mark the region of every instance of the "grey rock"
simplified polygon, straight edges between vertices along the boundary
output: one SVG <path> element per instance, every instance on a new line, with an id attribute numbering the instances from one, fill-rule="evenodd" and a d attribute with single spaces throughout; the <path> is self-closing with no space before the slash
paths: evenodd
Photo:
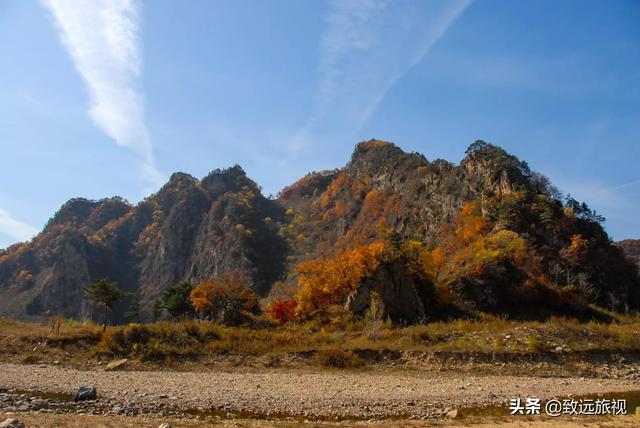
<path id="1" fill-rule="evenodd" d="M 42 409 L 48 407 L 48 402 L 45 400 L 36 398 L 31 401 L 31 405 L 36 409 Z"/>
<path id="2" fill-rule="evenodd" d="M 380 266 L 371 278 L 365 279 L 358 288 L 349 294 L 344 307 L 355 314 L 363 315 L 369 309 L 370 305 L 372 292 L 377 292 L 384 306 L 384 317 L 388 316 L 395 321 L 417 321 L 425 318 L 425 308 L 418 294 L 416 284 L 404 265 L 397 263 Z"/>
<path id="3" fill-rule="evenodd" d="M 171 424 L 167 423 L 163 423 L 157 428 L 173 428 Z"/>
<path id="4" fill-rule="evenodd" d="M 18 412 L 26 412 L 30 411 L 34 409 L 30 404 L 21 404 L 17 409 Z"/>
<path id="5" fill-rule="evenodd" d="M 0 423 L 0 428 L 25 428 L 25 424 L 20 421 L 15 419 L 8 418 L 4 422 Z"/>
<path id="6" fill-rule="evenodd" d="M 94 387 L 79 387 L 74 396 L 74 401 L 96 400 L 97 396 L 97 389 Z"/>

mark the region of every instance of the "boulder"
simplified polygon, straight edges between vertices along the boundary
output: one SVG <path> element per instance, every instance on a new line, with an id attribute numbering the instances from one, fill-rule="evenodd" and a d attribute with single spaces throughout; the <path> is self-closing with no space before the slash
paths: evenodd
<path id="1" fill-rule="evenodd" d="M 446 413 L 446 417 L 452 419 L 457 419 L 461 417 L 462 415 L 461 411 L 458 409 L 452 409 Z"/>
<path id="2" fill-rule="evenodd" d="M 105 368 L 106 371 L 113 371 L 118 370 L 122 368 L 128 363 L 128 359 L 121 359 L 110 362 Z"/>
<path id="3" fill-rule="evenodd" d="M 94 387 L 79 387 L 74 396 L 74 401 L 96 400 L 97 396 L 97 389 Z"/>
<path id="4" fill-rule="evenodd" d="M 20 421 L 15 419 L 8 418 L 4 422 L 0 423 L 0 428 L 25 428 L 25 424 Z"/>

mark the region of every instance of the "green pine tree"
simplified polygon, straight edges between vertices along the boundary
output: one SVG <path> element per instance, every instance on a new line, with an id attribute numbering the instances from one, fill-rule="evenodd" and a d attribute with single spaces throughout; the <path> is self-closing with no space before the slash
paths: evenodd
<path id="1" fill-rule="evenodd" d="M 141 299 L 139 293 L 133 294 L 131 302 L 127 310 L 124 315 L 126 321 L 128 322 L 139 321 L 141 309 Z"/>
<path id="2" fill-rule="evenodd" d="M 130 294 L 120 289 L 116 282 L 110 282 L 105 278 L 96 281 L 90 286 L 82 289 L 85 291 L 85 300 L 89 301 L 103 308 L 103 332 L 106 331 L 109 311 L 118 300 L 129 295 Z"/>

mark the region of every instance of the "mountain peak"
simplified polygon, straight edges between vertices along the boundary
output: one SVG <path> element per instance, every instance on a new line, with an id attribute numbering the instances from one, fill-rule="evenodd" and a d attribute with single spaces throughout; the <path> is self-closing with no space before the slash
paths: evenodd
<path id="1" fill-rule="evenodd" d="M 214 199 L 218 195 L 230 191 L 235 191 L 247 186 L 255 189 L 259 189 L 259 187 L 254 181 L 247 177 L 246 172 L 237 164 L 225 169 L 216 169 L 212 171 L 205 177 L 201 181 L 202 186 Z"/>
<path id="2" fill-rule="evenodd" d="M 355 148 L 347 168 L 356 170 L 357 174 L 376 174 L 382 171 L 393 169 L 402 164 L 413 167 L 423 166 L 428 164 L 427 160 L 423 155 L 415 153 L 407 153 L 393 143 L 381 140 L 372 139 L 364 142 L 358 143 Z"/>
<path id="3" fill-rule="evenodd" d="M 66 224 L 76 227 L 87 225 L 93 228 L 98 228 L 102 226 L 112 219 L 120 216 L 131 208 L 128 202 L 121 197 L 115 196 L 116 197 L 106 198 L 99 200 L 91 200 L 79 197 L 71 199 L 64 204 L 48 222 L 45 228 L 49 228 L 55 225 Z"/>
<path id="4" fill-rule="evenodd" d="M 477 140 L 467 148 L 465 157 L 461 162 L 460 166 L 465 170 L 468 176 L 473 177 L 487 190 L 497 191 L 501 193 L 509 193 L 516 186 L 526 186 L 530 185 L 530 178 L 532 173 L 527 163 L 519 160 L 516 156 L 510 154 L 501 147 L 488 143 L 482 140 Z"/>
<path id="5" fill-rule="evenodd" d="M 380 140 L 372 139 L 370 140 L 361 142 L 356 145 L 351 159 L 351 163 L 354 163 L 361 159 L 365 159 L 375 157 L 379 157 L 386 158 L 390 156 L 395 156 L 405 153 L 397 146 L 391 142 Z"/>

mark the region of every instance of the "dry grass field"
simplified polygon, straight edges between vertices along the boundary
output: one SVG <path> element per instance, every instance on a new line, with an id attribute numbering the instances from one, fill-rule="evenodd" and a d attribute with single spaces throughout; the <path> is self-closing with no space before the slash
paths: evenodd
<path id="1" fill-rule="evenodd" d="M 356 367 L 366 362 L 357 359 L 381 353 L 392 356 L 398 353 L 424 353 L 454 355 L 473 354 L 481 360 L 490 356 L 493 360 L 534 359 L 541 355 L 599 355 L 605 353 L 633 354 L 640 351 L 640 319 L 633 317 L 621 317 L 612 323 L 592 322 L 582 323 L 571 319 L 555 318 L 545 322 L 525 322 L 496 319 L 480 321 L 459 320 L 447 323 L 440 322 L 402 328 L 388 326 L 382 323 L 372 327 L 360 321 L 345 322 L 338 318 L 324 322 L 291 323 L 281 326 L 255 326 L 227 327 L 209 323 L 192 321 L 174 322 L 163 321 L 151 324 L 134 324 L 110 327 L 102 334 L 100 326 L 88 322 L 64 321 L 58 334 L 52 334 L 49 325 L 0 320 L 0 359 L 5 361 L 31 363 L 57 361 L 71 365 L 100 360 L 127 358 L 143 363 L 161 363 L 202 360 L 224 357 L 269 357 L 287 354 L 316 355 L 315 361 L 321 365 L 344 367 Z"/>

